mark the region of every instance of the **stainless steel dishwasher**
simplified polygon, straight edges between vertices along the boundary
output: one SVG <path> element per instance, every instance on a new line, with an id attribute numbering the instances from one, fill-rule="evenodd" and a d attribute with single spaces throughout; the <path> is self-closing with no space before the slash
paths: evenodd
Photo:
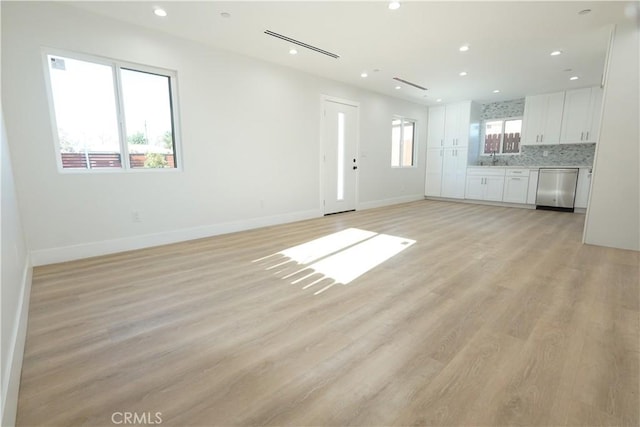
<path id="1" fill-rule="evenodd" d="M 536 208 L 540 209 L 555 210 L 573 212 L 576 192 L 577 180 L 579 168 L 541 168 L 539 171 L 536 198 Z"/>

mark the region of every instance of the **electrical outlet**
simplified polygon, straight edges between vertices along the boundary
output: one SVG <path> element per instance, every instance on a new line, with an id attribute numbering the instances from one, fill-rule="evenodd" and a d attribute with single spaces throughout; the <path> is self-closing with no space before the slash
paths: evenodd
<path id="1" fill-rule="evenodd" d="M 549 153 L 549 152 L 548 150 L 544 150 L 543 153 L 543 157 L 548 157 Z"/>
<path id="2" fill-rule="evenodd" d="M 137 223 L 141 222 L 141 217 L 140 212 L 136 210 L 132 210 L 131 216 L 132 218 L 132 222 Z"/>

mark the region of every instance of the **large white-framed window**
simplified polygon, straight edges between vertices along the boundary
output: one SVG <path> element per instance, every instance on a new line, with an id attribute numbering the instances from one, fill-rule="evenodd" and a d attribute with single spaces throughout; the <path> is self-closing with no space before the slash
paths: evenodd
<path id="1" fill-rule="evenodd" d="M 123 171 L 146 170 L 176 170 L 180 166 L 176 76 L 175 71 L 82 54 L 45 49 L 44 54 L 50 110 L 59 171 Z"/>
<path id="2" fill-rule="evenodd" d="M 486 120 L 484 127 L 484 132 L 483 155 L 513 154 L 519 154 L 521 151 L 521 139 L 522 117 L 509 117 L 511 118 L 492 119 Z"/>
<path id="3" fill-rule="evenodd" d="M 393 117 L 391 125 L 392 125 L 391 164 L 392 167 L 413 167 L 415 164 L 415 147 L 416 121 L 402 117 Z"/>

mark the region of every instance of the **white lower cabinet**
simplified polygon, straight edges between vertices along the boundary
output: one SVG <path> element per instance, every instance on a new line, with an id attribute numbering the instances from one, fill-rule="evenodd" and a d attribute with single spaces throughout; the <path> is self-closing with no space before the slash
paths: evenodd
<path id="1" fill-rule="evenodd" d="M 526 167 L 515 168 L 488 167 L 469 167 L 466 171 L 466 180 L 465 199 L 473 200 L 535 205 L 536 203 L 539 169 L 530 169 Z M 586 208 L 588 204 L 592 172 L 591 168 L 580 168 L 578 178 L 575 199 L 575 208 Z"/>
<path id="2" fill-rule="evenodd" d="M 467 173 L 465 199 L 496 201 L 502 201 L 505 179 L 505 169 L 475 168 L 468 168 Z"/>
<path id="3" fill-rule="evenodd" d="M 578 177 L 576 193 L 574 206 L 577 208 L 586 208 L 588 204 L 589 195 L 591 183 L 592 170 L 589 168 L 580 168 Z"/>
<path id="4" fill-rule="evenodd" d="M 527 204 L 536 204 L 536 200 L 538 179 L 539 170 L 530 170 L 529 173 L 528 187 Z"/>
<path id="5" fill-rule="evenodd" d="M 523 204 L 527 203 L 527 199 L 529 184 L 529 170 L 525 169 L 507 169 L 504 188 L 503 201 L 511 203 L 519 203 Z"/>
<path id="6" fill-rule="evenodd" d="M 439 149 L 427 149 L 427 160 L 425 190 L 425 195 L 428 196 L 463 199 L 465 194 L 465 180 L 467 165 L 467 160 L 468 150 L 465 148 L 443 148 Z"/>

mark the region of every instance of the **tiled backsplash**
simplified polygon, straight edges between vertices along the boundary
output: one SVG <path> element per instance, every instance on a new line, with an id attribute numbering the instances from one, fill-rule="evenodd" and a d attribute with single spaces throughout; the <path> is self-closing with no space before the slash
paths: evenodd
<path id="1" fill-rule="evenodd" d="M 497 165 L 536 166 L 592 166 L 595 152 L 595 143 L 587 144 L 534 145 L 523 145 L 520 155 L 499 155 Z M 478 164 L 492 165 L 492 157 L 483 155 L 479 157 Z M 544 156 L 546 150 L 548 155 Z"/>
<path id="2" fill-rule="evenodd" d="M 484 104 L 481 107 L 481 120 L 484 121 L 488 119 L 515 117 L 523 116 L 524 112 L 525 98 L 520 98 L 520 99 Z"/>
<path id="3" fill-rule="evenodd" d="M 498 160 L 496 165 L 536 166 L 592 166 L 595 152 L 595 143 L 583 144 L 539 145 L 522 145 L 520 154 L 506 154 L 497 156 Z M 485 120 L 513 117 L 521 117 L 524 113 L 525 98 L 481 105 L 480 145 L 484 139 Z M 469 159 L 471 164 L 477 164 L 492 165 L 492 156 L 481 155 L 476 159 Z M 482 144 L 478 151 L 482 153 Z M 546 150 L 548 156 L 543 156 Z"/>

